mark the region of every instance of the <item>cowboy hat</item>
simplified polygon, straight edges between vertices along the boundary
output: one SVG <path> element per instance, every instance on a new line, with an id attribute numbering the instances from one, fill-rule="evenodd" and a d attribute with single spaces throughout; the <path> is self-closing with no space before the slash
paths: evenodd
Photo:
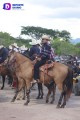
<path id="1" fill-rule="evenodd" d="M 42 38 L 42 40 L 45 39 L 49 41 L 50 41 L 50 39 L 48 35 L 43 35 Z"/>
<path id="2" fill-rule="evenodd" d="M 27 50 L 29 48 L 25 47 L 25 45 L 24 45 L 19 48 L 22 50 Z"/>
<path id="3" fill-rule="evenodd" d="M 1 45 L 0 48 L 1 49 L 5 46 Z"/>
<path id="4" fill-rule="evenodd" d="M 9 49 L 12 50 L 12 46 L 10 44 Z"/>
<path id="5" fill-rule="evenodd" d="M 41 44 L 41 40 L 37 40 L 37 44 L 41 45 L 39 44 Z"/>
<path id="6" fill-rule="evenodd" d="M 29 42 L 30 45 L 37 45 L 38 44 L 36 40 L 31 41 L 33 42 Z"/>
<path id="7" fill-rule="evenodd" d="M 14 43 L 10 46 L 13 46 L 17 48 L 18 48 L 18 47 L 17 43 Z"/>

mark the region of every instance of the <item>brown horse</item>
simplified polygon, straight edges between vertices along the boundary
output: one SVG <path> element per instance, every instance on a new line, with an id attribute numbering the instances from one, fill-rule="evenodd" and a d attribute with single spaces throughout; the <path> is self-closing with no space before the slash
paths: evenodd
<path id="1" fill-rule="evenodd" d="M 61 93 L 58 103 L 57 107 L 60 108 L 64 107 L 62 108 L 64 108 L 66 104 L 67 99 L 70 97 L 72 91 L 73 83 L 73 71 L 67 66 L 58 62 L 51 63 L 54 64 L 52 66 L 54 67 L 49 68 L 47 71 L 46 76 L 44 71 L 43 73 L 43 70 L 40 70 L 40 81 L 43 83 L 45 81 L 49 82 L 49 80 L 53 80 L 57 86 L 58 88 L 61 92 Z M 63 104 L 62 102 L 63 99 Z M 55 89 L 55 86 L 54 87 Z"/>
<path id="2" fill-rule="evenodd" d="M 40 79 L 41 83 L 43 83 L 45 85 L 49 83 L 50 83 L 51 80 L 54 81 L 59 89 L 60 91 L 61 89 L 61 93 L 59 101 L 57 107 L 64 107 L 66 104 L 67 97 L 69 97 L 70 96 L 73 84 L 73 73 L 71 69 L 67 66 L 63 64 L 59 63 L 54 63 L 53 67 L 49 68 L 47 72 L 49 74 L 44 73 L 41 69 L 40 72 Z M 14 97 L 13 96 L 12 103 L 16 98 L 17 96 L 19 91 L 23 89 L 22 88 L 26 86 L 26 90 L 27 100 L 25 104 L 26 106 L 30 101 L 30 97 L 29 95 L 31 86 L 31 82 L 33 79 L 33 65 L 31 60 L 20 54 L 15 52 L 12 52 L 9 58 L 8 63 L 12 68 L 15 72 L 18 79 L 18 90 Z M 48 99 L 48 94 L 47 97 L 46 102 Z M 63 99 L 63 103 L 61 105 L 62 100 Z M 63 98 L 64 97 L 64 100 Z"/>
<path id="3" fill-rule="evenodd" d="M 4 88 L 5 80 L 6 75 L 10 75 L 9 70 L 6 68 L 7 67 L 1 64 L 0 67 L 0 74 L 2 77 L 2 85 L 1 90 Z"/>
<path id="4" fill-rule="evenodd" d="M 1 90 L 4 89 L 5 80 L 6 76 L 8 76 L 9 82 L 8 82 L 11 86 L 13 82 L 13 79 L 17 81 L 16 75 L 13 73 L 12 72 L 5 63 L 2 64 L 0 64 L 0 74 L 2 77 L 2 85 Z"/>

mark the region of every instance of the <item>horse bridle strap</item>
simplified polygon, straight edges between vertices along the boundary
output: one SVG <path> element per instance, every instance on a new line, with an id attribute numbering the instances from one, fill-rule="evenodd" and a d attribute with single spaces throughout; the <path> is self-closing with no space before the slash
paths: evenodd
<path id="1" fill-rule="evenodd" d="M 25 61 L 24 61 L 16 66 L 15 69 L 16 70 L 19 66 L 20 68 L 20 64 L 21 65 L 27 61 L 26 59 Z M 16 63 L 16 59 L 15 62 L 13 63 Z"/>

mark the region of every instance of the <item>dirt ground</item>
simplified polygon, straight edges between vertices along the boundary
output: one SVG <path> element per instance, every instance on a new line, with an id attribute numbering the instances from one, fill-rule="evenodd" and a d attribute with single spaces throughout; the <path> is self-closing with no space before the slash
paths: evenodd
<path id="1" fill-rule="evenodd" d="M 10 102 L 14 94 L 14 90 L 13 90 L 8 86 L 6 86 L 4 90 L 0 90 L 0 120 L 80 120 L 80 96 L 76 96 L 72 95 L 65 108 L 59 109 L 56 108 L 57 103 L 59 98 L 59 92 L 57 91 L 56 95 L 56 99 L 54 103 L 55 104 L 46 104 L 45 101 L 46 92 L 46 88 L 44 88 L 44 99 L 42 100 L 37 100 L 36 98 L 37 94 L 37 90 L 32 90 L 31 93 L 31 101 L 28 106 L 24 106 L 25 101 L 23 100 L 18 101 L 17 99 L 14 103 L 12 103 Z M 1 87 L 1 83 L 0 85 Z"/>

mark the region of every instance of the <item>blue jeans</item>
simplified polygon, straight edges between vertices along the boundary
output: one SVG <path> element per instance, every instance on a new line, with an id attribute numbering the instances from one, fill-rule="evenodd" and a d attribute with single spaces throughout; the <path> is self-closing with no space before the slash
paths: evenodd
<path id="1" fill-rule="evenodd" d="M 46 63 L 47 60 L 45 59 L 38 61 L 37 62 L 34 66 L 34 78 L 35 80 L 40 79 L 39 72 L 39 68 Z"/>

